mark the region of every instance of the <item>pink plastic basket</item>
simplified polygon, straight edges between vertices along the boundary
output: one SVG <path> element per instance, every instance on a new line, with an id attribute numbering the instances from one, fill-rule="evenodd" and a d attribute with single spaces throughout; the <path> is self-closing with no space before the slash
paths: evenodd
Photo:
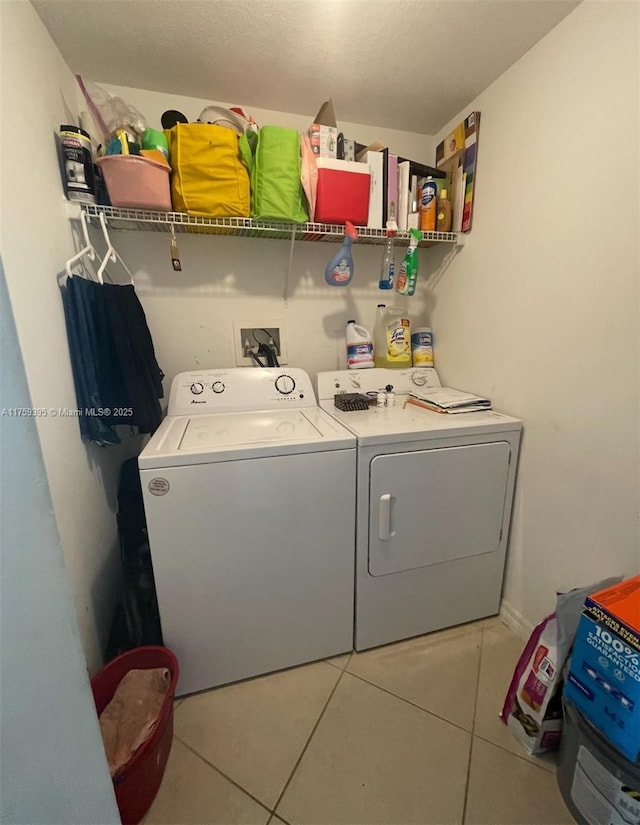
<path id="1" fill-rule="evenodd" d="M 172 211 L 169 180 L 170 170 L 169 166 L 139 155 L 110 155 L 96 159 L 96 162 L 101 168 L 112 205 L 118 207 L 144 209 L 162 211 Z"/>

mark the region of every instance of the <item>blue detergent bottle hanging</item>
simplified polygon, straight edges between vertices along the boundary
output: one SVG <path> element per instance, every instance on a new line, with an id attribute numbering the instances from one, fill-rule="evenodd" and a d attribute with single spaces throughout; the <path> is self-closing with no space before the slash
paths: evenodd
<path id="1" fill-rule="evenodd" d="M 351 253 L 351 246 L 354 240 L 358 237 L 357 232 L 352 223 L 346 221 L 345 228 L 345 234 L 342 246 L 336 254 L 330 260 L 325 270 L 325 279 L 326 283 L 332 286 L 347 286 L 352 280 L 354 273 L 354 265 Z"/>

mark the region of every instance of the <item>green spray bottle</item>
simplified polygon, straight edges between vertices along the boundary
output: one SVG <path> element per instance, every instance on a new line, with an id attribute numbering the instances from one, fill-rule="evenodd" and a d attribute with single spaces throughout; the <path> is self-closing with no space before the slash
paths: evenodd
<path id="1" fill-rule="evenodd" d="M 419 241 L 422 239 L 422 232 L 412 228 L 410 231 L 410 243 L 396 279 L 396 291 L 400 294 L 408 296 L 412 296 L 415 292 L 418 269 L 418 258 L 417 249 Z"/>

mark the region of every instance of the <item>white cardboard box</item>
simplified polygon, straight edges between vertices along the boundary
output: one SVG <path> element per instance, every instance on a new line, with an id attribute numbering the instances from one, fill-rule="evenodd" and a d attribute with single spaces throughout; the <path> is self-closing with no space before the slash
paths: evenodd
<path id="1" fill-rule="evenodd" d="M 337 158 L 337 137 L 338 131 L 336 127 L 322 125 L 314 122 L 309 129 L 309 134 L 312 150 L 318 157 Z"/>
<path id="2" fill-rule="evenodd" d="M 367 226 L 371 228 L 384 229 L 382 216 L 383 196 L 383 156 L 382 152 L 369 150 L 363 155 L 360 162 L 368 164 L 371 173 L 369 207 Z"/>

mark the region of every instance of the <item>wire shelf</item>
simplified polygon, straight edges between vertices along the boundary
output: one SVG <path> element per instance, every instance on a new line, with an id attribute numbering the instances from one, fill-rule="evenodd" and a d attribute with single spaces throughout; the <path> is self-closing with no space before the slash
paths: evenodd
<path id="1" fill-rule="evenodd" d="M 170 233 L 172 226 L 175 233 L 222 235 L 257 238 L 272 238 L 289 240 L 338 242 L 344 238 L 344 225 L 313 223 L 298 224 L 273 221 L 259 221 L 247 218 L 218 218 L 198 217 L 179 212 L 161 212 L 86 204 L 82 207 L 93 222 L 97 221 L 100 214 L 104 214 L 110 228 L 116 230 L 152 231 Z M 460 245 L 463 239 L 456 232 L 423 232 L 419 246 L 425 247 L 442 242 Z M 385 230 L 357 226 L 359 244 L 385 244 L 387 235 Z M 411 238 L 409 231 L 397 231 L 396 240 L 407 241 Z"/>

